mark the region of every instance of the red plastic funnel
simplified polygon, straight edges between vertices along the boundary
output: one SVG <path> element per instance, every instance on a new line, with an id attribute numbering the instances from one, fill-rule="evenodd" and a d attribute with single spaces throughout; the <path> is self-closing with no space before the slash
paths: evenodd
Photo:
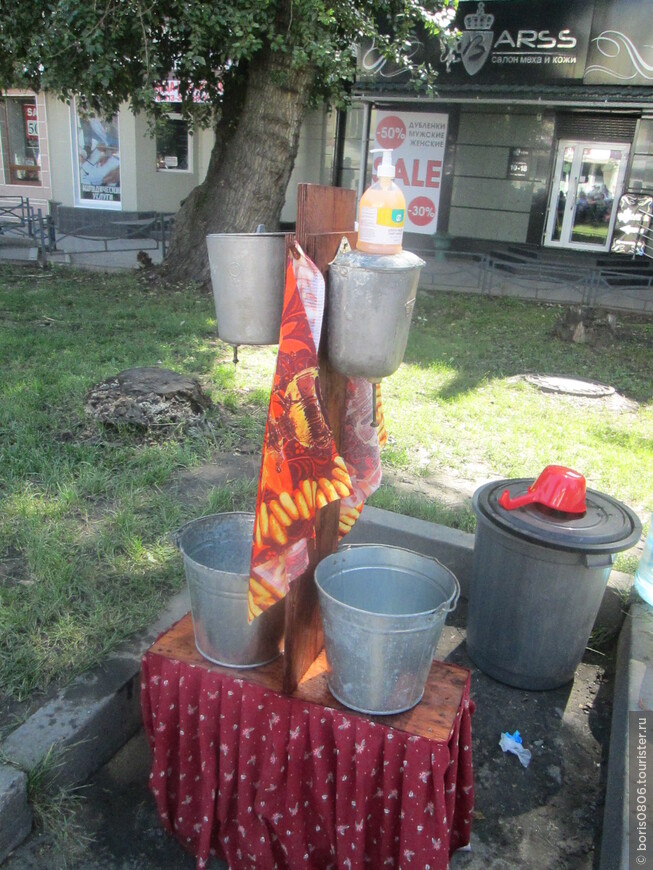
<path id="1" fill-rule="evenodd" d="M 548 465 L 526 492 L 511 499 L 509 490 L 505 489 L 498 501 L 501 506 L 508 510 L 516 509 L 528 504 L 537 503 L 561 512 L 580 514 L 586 511 L 585 495 L 586 491 L 586 482 L 584 476 L 573 470 L 559 465 Z"/>

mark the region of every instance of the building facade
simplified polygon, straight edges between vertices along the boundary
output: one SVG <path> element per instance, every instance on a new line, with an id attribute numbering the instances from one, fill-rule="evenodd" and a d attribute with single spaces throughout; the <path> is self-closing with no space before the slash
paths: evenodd
<path id="1" fill-rule="evenodd" d="M 453 48 L 443 52 L 436 42 L 416 36 L 413 48 L 416 59 L 428 59 L 438 70 L 437 95 L 427 97 L 410 91 L 399 70 L 384 62 L 372 45 L 361 46 L 354 109 L 349 113 L 336 169 L 340 184 L 366 186 L 380 157 L 372 150 L 392 147 L 398 183 L 403 187 L 407 203 L 406 231 L 421 236 L 416 243 L 446 239 L 464 243 L 502 242 L 599 252 L 632 251 L 636 225 L 651 207 L 653 192 L 653 17 L 649 0 L 569 0 L 565 4 L 536 0 L 460 0 L 455 24 L 461 35 Z"/>
<path id="2" fill-rule="evenodd" d="M 191 135 L 186 121 L 174 111 L 178 98 L 175 81 L 171 81 L 161 90 L 160 99 L 168 103 L 171 111 L 153 135 L 145 116 L 133 114 L 125 104 L 111 121 L 96 117 L 81 117 L 74 102 L 67 104 L 52 95 L 19 90 L 8 90 L 0 101 L 0 196 L 29 198 L 31 205 L 44 215 L 57 210 L 57 222 L 65 232 L 80 227 L 96 227 L 100 230 L 137 214 L 154 212 L 175 213 L 193 188 L 205 178 L 214 141 L 213 130 L 199 130 Z M 309 115 L 302 128 L 299 151 L 288 190 L 282 221 L 290 225 L 296 218 L 296 188 L 300 181 L 331 184 L 335 136 L 335 114 L 317 110 Z"/>
<path id="3" fill-rule="evenodd" d="M 359 73 L 348 112 L 314 111 L 303 124 L 298 154 L 281 218 L 286 227 L 295 221 L 297 183 L 308 182 L 354 187 L 360 194 L 372 180 L 378 149 L 392 148 L 399 183 L 407 200 L 407 243 L 415 248 L 504 242 L 601 253 L 634 251 L 639 229 L 653 206 L 653 22 L 650 0 L 484 0 L 459 0 L 456 25 L 461 34 L 455 46 L 443 52 L 438 42 L 417 33 L 411 50 L 417 60 L 428 60 L 439 72 L 436 95 L 420 94 L 368 44 L 359 47 Z M 213 143 L 211 129 L 190 134 L 185 121 L 173 112 L 178 98 L 175 81 L 169 81 L 158 96 L 172 111 L 153 137 L 146 119 L 123 108 L 111 122 L 80 117 L 74 103 L 66 104 L 49 95 L 9 90 L 0 104 L 0 195 L 25 195 L 46 214 L 56 202 L 59 215 L 76 224 L 111 223 L 142 212 L 176 212 L 184 198 L 205 176 Z"/>

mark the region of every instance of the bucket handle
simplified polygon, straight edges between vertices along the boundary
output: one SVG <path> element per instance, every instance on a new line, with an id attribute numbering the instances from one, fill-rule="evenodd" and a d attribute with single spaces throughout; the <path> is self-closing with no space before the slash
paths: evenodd
<path id="1" fill-rule="evenodd" d="M 455 583 L 455 593 L 450 606 L 447 612 L 452 613 L 456 609 L 461 592 L 460 584 L 456 576 L 451 572 L 450 572 L 453 579 Z"/>

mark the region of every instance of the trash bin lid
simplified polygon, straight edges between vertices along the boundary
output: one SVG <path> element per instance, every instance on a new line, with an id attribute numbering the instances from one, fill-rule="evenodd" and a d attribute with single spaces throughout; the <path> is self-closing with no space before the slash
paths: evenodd
<path id="1" fill-rule="evenodd" d="M 508 489 L 511 499 L 522 493 L 534 482 L 534 478 L 521 478 L 496 481 L 486 484 L 475 491 L 473 498 L 474 509 L 478 516 L 482 515 L 497 526 L 519 537 L 541 545 L 564 550 L 588 552 L 616 552 L 629 549 L 640 539 L 642 527 L 639 519 L 630 508 L 612 497 L 591 489 L 586 490 L 586 512 L 582 514 L 570 514 L 552 510 L 536 503 L 509 511 L 499 505 L 498 500 L 504 490 Z"/>

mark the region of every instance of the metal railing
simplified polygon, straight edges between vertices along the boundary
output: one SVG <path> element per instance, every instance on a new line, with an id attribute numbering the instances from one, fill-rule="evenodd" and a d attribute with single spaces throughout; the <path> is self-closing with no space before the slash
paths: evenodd
<path id="1" fill-rule="evenodd" d="M 155 212 L 139 213 L 132 219 L 115 220 L 110 222 L 88 224 L 64 231 L 57 227 L 55 217 L 33 207 L 28 197 L 8 195 L 0 197 L 0 237 L 10 244 L 12 240 L 22 243 L 27 242 L 38 248 L 40 261 L 43 266 L 47 265 L 49 255 L 58 251 L 58 246 L 67 239 L 78 239 L 99 244 L 70 253 L 89 254 L 104 252 L 131 251 L 135 249 L 134 242 L 139 241 L 138 250 L 160 250 L 165 258 L 175 218 L 174 214 Z"/>
<path id="2" fill-rule="evenodd" d="M 639 268 L 632 265 L 632 259 L 605 264 L 596 259 L 574 262 L 570 259 L 560 262 L 539 252 L 535 256 L 521 258 L 507 251 L 479 252 L 449 250 L 427 255 L 427 263 L 420 280 L 420 287 L 497 296 L 507 295 L 549 302 L 571 303 L 590 308 L 621 300 L 624 308 L 634 308 L 649 296 L 653 305 L 653 268 L 648 268 L 648 260 Z M 653 246 L 653 232 L 649 237 Z"/>
<path id="3" fill-rule="evenodd" d="M 7 237 L 10 242 L 12 238 L 21 239 L 27 239 L 38 247 L 42 264 L 45 265 L 48 251 L 50 247 L 52 234 L 49 215 L 43 216 L 40 208 L 36 210 L 32 206 L 28 197 L 9 195 L 0 198 L 0 235 Z"/>
<path id="4" fill-rule="evenodd" d="M 144 251 L 161 249 L 163 258 L 165 258 L 175 216 L 173 213 L 147 212 L 141 213 L 131 219 L 118 219 L 107 224 L 106 220 L 102 222 L 91 223 L 63 231 L 56 224 L 56 219 L 51 221 L 51 250 L 55 250 L 57 245 L 67 239 L 77 239 L 99 243 L 99 247 L 86 247 L 82 250 L 71 252 L 78 254 L 87 254 L 135 250 L 132 244 L 121 246 L 120 242 L 143 242 L 138 249 Z"/>

